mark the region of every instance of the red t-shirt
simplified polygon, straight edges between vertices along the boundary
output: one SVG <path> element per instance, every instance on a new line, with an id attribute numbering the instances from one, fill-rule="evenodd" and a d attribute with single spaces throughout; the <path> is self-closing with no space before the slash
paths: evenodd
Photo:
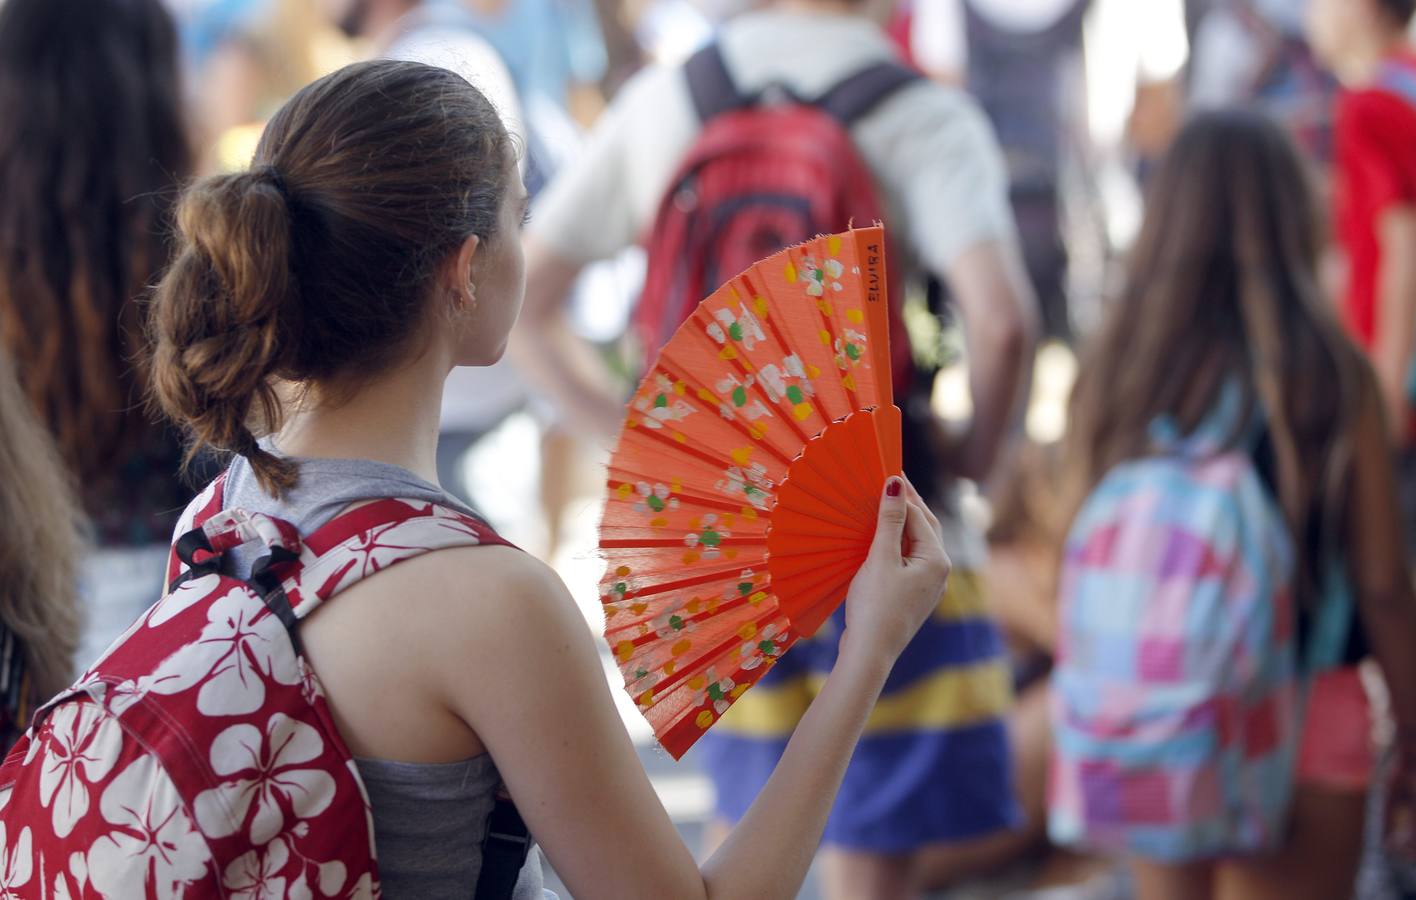
<path id="1" fill-rule="evenodd" d="M 1339 101 L 1336 125 L 1337 162 L 1335 191 L 1337 235 L 1348 257 L 1349 275 L 1343 309 L 1349 329 L 1364 347 L 1371 348 L 1380 325 L 1377 320 L 1378 286 L 1381 258 L 1378 226 L 1382 213 L 1395 206 L 1416 205 L 1416 52 L 1409 51 L 1391 58 L 1376 83 L 1360 90 L 1345 91 Z M 1399 94 L 1392 88 L 1399 83 L 1404 90 Z"/>

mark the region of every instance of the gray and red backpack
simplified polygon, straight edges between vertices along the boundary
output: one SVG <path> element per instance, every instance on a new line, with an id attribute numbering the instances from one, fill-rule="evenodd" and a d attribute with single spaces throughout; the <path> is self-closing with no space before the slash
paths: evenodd
<path id="1" fill-rule="evenodd" d="M 317 677 L 302 653 L 299 622 L 350 586 L 399 562 L 444 548 L 505 543 L 483 521 L 430 503 L 385 498 L 352 507 L 304 538 L 286 521 L 223 507 L 221 477 L 186 510 L 170 557 L 168 593 L 133 625 L 74 685 L 38 710 L 31 726 L 0 766 L 0 898 L 378 898 L 380 893 L 371 807 L 349 749 L 339 734 Z M 513 806 L 504 800 L 493 811 L 476 898 L 509 897 L 530 844 Z M 256 543 L 266 550 L 246 581 L 220 573 L 224 552 Z"/>

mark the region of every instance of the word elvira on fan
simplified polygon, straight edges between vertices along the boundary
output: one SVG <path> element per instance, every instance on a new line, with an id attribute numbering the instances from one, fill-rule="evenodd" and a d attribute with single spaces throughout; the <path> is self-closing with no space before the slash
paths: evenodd
<path id="1" fill-rule="evenodd" d="M 799 639 L 813 634 L 840 605 L 871 544 L 884 481 L 901 471 L 900 411 L 893 405 L 884 232 L 877 226 L 817 238 L 758 262 L 703 300 L 661 351 L 630 402 L 617 447 L 608 463 L 608 493 L 600 528 L 600 550 L 608 565 L 600 589 L 605 617 L 605 636 L 625 679 L 626 688 L 664 748 L 677 759 Z"/>

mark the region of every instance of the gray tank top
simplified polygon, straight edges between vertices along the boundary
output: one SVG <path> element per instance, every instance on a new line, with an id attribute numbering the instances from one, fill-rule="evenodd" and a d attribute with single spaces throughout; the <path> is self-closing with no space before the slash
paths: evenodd
<path id="1" fill-rule="evenodd" d="M 481 846 L 487 822 L 501 779 L 490 757 L 485 755 L 454 763 L 428 764 L 357 758 L 356 763 L 372 804 L 378 866 L 384 895 L 392 900 L 464 900 L 471 897 L 481 869 Z M 290 522 L 306 535 L 316 530 L 352 502 L 391 497 L 435 502 L 470 513 L 466 506 L 402 467 L 365 460 L 301 459 L 299 484 L 284 500 L 276 500 L 262 491 L 245 459 L 237 458 L 229 469 L 224 490 L 224 506 L 272 515 Z M 541 900 L 545 895 L 539 854 L 534 848 L 514 889 L 513 900 Z M 228 574 L 247 578 L 258 551 L 236 551 L 227 555 Z"/>

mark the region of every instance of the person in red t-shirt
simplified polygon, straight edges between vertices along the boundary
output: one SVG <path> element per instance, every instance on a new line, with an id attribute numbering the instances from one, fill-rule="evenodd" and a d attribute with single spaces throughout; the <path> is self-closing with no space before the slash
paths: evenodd
<path id="1" fill-rule="evenodd" d="M 1313 0 L 1308 15 L 1309 40 L 1320 56 L 1340 77 L 1346 88 L 1338 104 L 1336 130 L 1335 226 L 1348 265 L 1342 312 L 1353 335 L 1368 350 L 1380 379 L 1388 420 L 1400 443 L 1409 444 L 1416 435 L 1407 385 L 1416 343 L 1416 50 L 1407 43 L 1407 28 L 1416 9 L 1416 0 Z"/>

